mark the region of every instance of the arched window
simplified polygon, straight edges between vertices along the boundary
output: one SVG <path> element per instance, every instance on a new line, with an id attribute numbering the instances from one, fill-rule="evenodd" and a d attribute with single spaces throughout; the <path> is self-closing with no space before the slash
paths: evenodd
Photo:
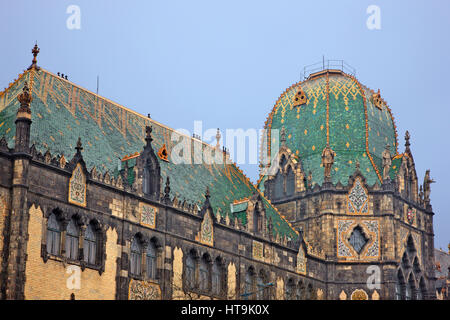
<path id="1" fill-rule="evenodd" d="M 267 294 L 268 290 L 267 283 L 267 278 L 264 272 L 262 271 L 261 271 L 257 279 L 256 288 L 256 299 L 259 300 L 267 299 Z"/>
<path id="2" fill-rule="evenodd" d="M 289 279 L 289 280 L 286 285 L 285 292 L 285 300 L 292 300 L 294 295 L 294 283 L 292 279 Z"/>
<path id="3" fill-rule="evenodd" d="M 417 291 L 417 300 L 424 300 L 425 298 L 426 292 L 426 288 L 424 278 L 422 277 L 419 283 L 419 289 Z"/>
<path id="4" fill-rule="evenodd" d="M 315 300 L 315 297 L 313 288 L 311 284 L 308 284 L 306 296 L 307 301 L 308 300 Z"/>
<path id="5" fill-rule="evenodd" d="M 49 216 L 48 220 L 47 229 L 47 251 L 49 254 L 58 255 L 60 254 L 61 232 L 61 226 L 54 213 L 53 213 Z"/>
<path id="6" fill-rule="evenodd" d="M 78 260 L 79 258 L 79 228 L 75 219 L 71 219 L 67 227 L 65 243 L 66 255 L 66 257 L 72 260 Z"/>
<path id="7" fill-rule="evenodd" d="M 97 233 L 93 224 L 91 222 L 87 227 L 85 232 L 84 243 L 84 259 L 88 264 L 95 265 L 97 262 Z"/>
<path id="8" fill-rule="evenodd" d="M 146 256 L 146 260 L 147 276 L 151 279 L 156 279 L 157 258 L 156 253 L 156 248 L 153 242 L 150 242 L 150 243 L 147 248 Z"/>
<path id="9" fill-rule="evenodd" d="M 143 193 L 146 194 L 150 194 L 150 171 L 148 167 L 146 167 L 144 168 L 143 181 Z"/>
<path id="10" fill-rule="evenodd" d="M 209 287 L 209 267 L 208 262 L 205 257 L 201 259 L 199 269 L 199 286 L 200 290 L 204 292 L 208 291 Z"/>
<path id="11" fill-rule="evenodd" d="M 189 289 L 193 289 L 195 285 L 195 261 L 192 253 L 189 253 L 186 259 L 186 273 L 185 271 L 186 287 Z"/>
<path id="12" fill-rule="evenodd" d="M 279 198 L 283 197 L 284 193 L 283 178 L 282 172 L 278 171 L 275 177 L 274 182 L 274 197 L 278 199 Z"/>
<path id="13" fill-rule="evenodd" d="M 412 300 L 416 298 L 415 285 L 414 280 L 412 274 L 410 274 L 408 281 L 406 285 L 406 300 Z"/>
<path id="14" fill-rule="evenodd" d="M 252 269 L 248 269 L 245 275 L 244 294 L 244 298 L 247 299 L 252 299 L 252 296 L 254 288 L 254 273 Z"/>
<path id="15" fill-rule="evenodd" d="M 256 234 L 260 233 L 262 230 L 262 217 L 258 209 L 256 207 L 253 212 L 253 232 Z"/>
<path id="16" fill-rule="evenodd" d="M 213 263 L 212 274 L 212 291 L 214 295 L 221 295 L 222 291 L 222 267 L 219 260 L 216 260 L 214 264 Z"/>
<path id="17" fill-rule="evenodd" d="M 405 284 L 403 275 L 400 269 L 399 269 L 397 273 L 396 280 L 395 290 L 396 300 L 403 300 L 405 295 L 404 292 Z"/>
<path id="18" fill-rule="evenodd" d="M 301 281 L 299 281 L 296 292 L 297 300 L 301 300 L 305 299 L 305 287 L 303 282 Z"/>
<path id="19" fill-rule="evenodd" d="M 132 275 L 139 276 L 141 275 L 142 253 L 142 246 L 140 240 L 137 236 L 135 236 L 132 241 L 131 245 L 130 264 L 130 272 Z"/>
<path id="20" fill-rule="evenodd" d="M 288 168 L 286 180 L 286 192 L 287 196 L 293 195 L 295 191 L 295 175 L 290 165 Z"/>

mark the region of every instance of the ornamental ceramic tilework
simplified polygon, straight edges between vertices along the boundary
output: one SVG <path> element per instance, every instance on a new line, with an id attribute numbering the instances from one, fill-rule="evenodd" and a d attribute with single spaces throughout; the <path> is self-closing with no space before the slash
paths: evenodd
<path id="1" fill-rule="evenodd" d="M 337 255 L 339 259 L 357 261 L 366 261 L 378 259 L 380 254 L 380 237 L 379 224 L 378 220 L 372 219 L 342 219 L 337 222 L 338 235 L 337 236 Z M 353 244 L 352 246 L 352 237 L 355 233 L 355 229 L 362 233 L 365 239 L 365 243 L 357 250 Z"/>
<path id="2" fill-rule="evenodd" d="M 306 259 L 305 252 L 302 245 L 300 245 L 299 251 L 297 257 L 297 262 L 296 269 L 297 273 L 306 275 Z"/>
<path id="3" fill-rule="evenodd" d="M 368 294 L 362 289 L 356 289 L 351 295 L 351 300 L 368 300 Z"/>
<path id="4" fill-rule="evenodd" d="M 69 181 L 69 193 L 68 200 L 70 203 L 85 207 L 86 205 L 86 178 L 83 171 L 82 167 L 80 163 L 78 163 L 75 168 Z"/>
<path id="5" fill-rule="evenodd" d="M 131 278 L 129 286 L 129 300 L 161 300 L 161 290 L 159 285 L 155 283 L 143 281 L 138 281 Z"/>
<path id="6" fill-rule="evenodd" d="M 158 209 L 152 206 L 145 204 L 141 204 L 141 224 L 152 228 L 155 228 L 156 224 L 156 214 L 157 216 Z"/>
<path id="7" fill-rule="evenodd" d="M 366 190 L 363 186 L 360 178 L 357 178 L 354 183 L 353 187 L 350 190 L 348 196 L 348 214 L 368 214 L 368 204 L 369 198 L 368 194 Z"/>
<path id="8" fill-rule="evenodd" d="M 203 220 L 201 224 L 200 238 L 200 242 L 208 245 L 213 246 L 214 242 L 213 222 L 210 211 L 208 210 L 205 214 Z"/>
<path id="9" fill-rule="evenodd" d="M 410 224 L 415 224 L 416 216 L 416 210 L 417 209 L 408 207 L 406 210 L 406 214 L 405 216 L 406 222 L 408 222 Z"/>
<path id="10" fill-rule="evenodd" d="M 252 252 L 253 258 L 259 260 L 263 260 L 264 256 L 263 255 L 263 244 L 254 240 L 253 239 Z"/>

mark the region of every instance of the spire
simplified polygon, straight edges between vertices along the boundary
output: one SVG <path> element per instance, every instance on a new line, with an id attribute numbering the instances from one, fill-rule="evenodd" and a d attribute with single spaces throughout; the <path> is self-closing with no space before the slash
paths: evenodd
<path id="1" fill-rule="evenodd" d="M 409 142 L 410 138 L 410 135 L 408 131 L 406 131 L 405 136 L 405 149 L 409 154 L 410 150 L 410 140 Z"/>
<path id="2" fill-rule="evenodd" d="M 31 68 L 39 69 L 39 67 L 37 65 L 37 55 L 39 54 L 40 50 L 36 41 L 36 43 L 32 50 L 33 58 L 32 63 L 28 69 L 33 69 Z"/>
<path id="3" fill-rule="evenodd" d="M 151 135 L 152 131 L 152 127 L 150 126 L 146 126 L 145 130 L 146 132 L 146 138 L 145 138 L 147 145 L 145 146 L 149 147 L 150 146 L 152 141 L 153 141 L 153 139 Z"/>
<path id="4" fill-rule="evenodd" d="M 209 200 L 210 196 L 209 186 L 207 186 L 205 196 L 206 199 Z"/>
<path id="5" fill-rule="evenodd" d="M 164 199 L 169 200 L 170 198 L 170 189 L 171 191 L 170 184 L 170 180 L 168 175 L 166 179 L 166 184 L 164 190 Z"/>
<path id="6" fill-rule="evenodd" d="M 76 147 L 75 149 L 77 150 L 77 154 L 80 154 L 83 149 L 81 139 L 79 136 Z"/>

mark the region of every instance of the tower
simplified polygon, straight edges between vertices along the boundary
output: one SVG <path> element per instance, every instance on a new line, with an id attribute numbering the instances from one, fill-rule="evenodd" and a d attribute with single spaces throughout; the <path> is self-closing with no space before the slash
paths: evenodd
<path id="1" fill-rule="evenodd" d="M 312 74 L 304 81 L 292 85 L 278 99 L 265 124 L 267 149 L 262 151 L 262 156 L 271 159 L 260 176 L 259 187 L 291 224 L 303 232 L 309 254 L 328 264 L 326 275 L 327 299 L 337 299 L 341 296 L 360 298 L 378 297 L 382 299 L 415 299 L 432 297 L 434 290 L 434 281 L 432 273 L 433 249 L 432 211 L 429 202 L 429 186 L 433 181 L 427 173 L 423 187 L 427 192 L 426 201 L 421 199 L 418 192 L 418 181 L 407 132 L 404 152 L 398 152 L 397 131 L 391 110 L 380 94 L 362 85 L 355 77 L 340 70 L 325 69 Z M 367 286 L 367 282 L 371 271 L 381 285 Z M 282 132 L 282 145 L 277 146 L 276 131 Z M 319 270 L 308 270 L 314 274 Z"/>

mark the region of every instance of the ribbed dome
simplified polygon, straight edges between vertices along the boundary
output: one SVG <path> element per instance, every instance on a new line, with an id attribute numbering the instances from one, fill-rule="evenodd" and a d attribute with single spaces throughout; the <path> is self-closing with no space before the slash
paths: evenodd
<path id="1" fill-rule="evenodd" d="M 337 70 L 324 70 L 310 76 L 307 80 L 294 84 L 283 93 L 277 101 L 265 124 L 265 129 L 278 129 L 285 128 L 286 136 L 286 145 L 299 159 L 306 174 L 311 171 L 314 183 L 322 184 L 324 175 L 324 169 L 321 165 L 321 153 L 328 143 L 336 154 L 331 175 L 333 184 L 340 181 L 343 185 L 347 185 L 349 176 L 354 173 L 356 160 L 360 162 L 360 170 L 365 175 L 367 183 L 371 185 L 378 181 L 381 182 L 382 164 L 381 154 L 388 144 L 392 155 L 397 155 L 397 137 L 396 128 L 390 109 L 382 99 L 373 91 L 360 84 L 354 77 Z M 391 178 L 395 177 L 395 162 L 391 171 Z M 270 143 L 276 142 L 270 136 L 268 151 L 270 155 Z M 302 95 L 306 95 L 306 102 L 301 104 Z"/>

